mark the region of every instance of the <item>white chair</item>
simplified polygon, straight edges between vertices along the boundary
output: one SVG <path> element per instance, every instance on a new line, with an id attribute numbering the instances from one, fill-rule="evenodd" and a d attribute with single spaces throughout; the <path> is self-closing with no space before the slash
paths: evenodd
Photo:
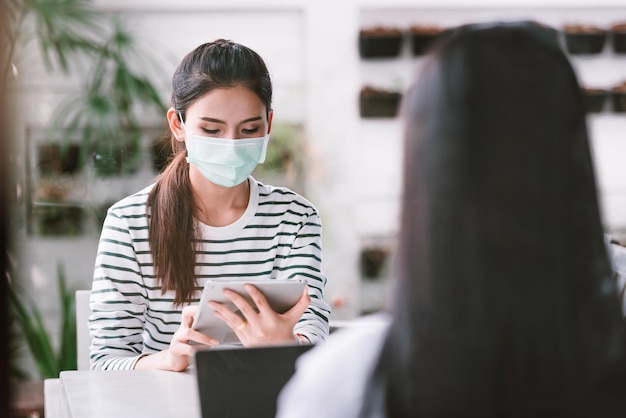
<path id="1" fill-rule="evenodd" d="M 89 349 L 91 342 L 91 338 L 89 332 L 89 328 L 88 319 L 91 313 L 89 302 L 91 290 L 77 290 L 75 293 L 76 330 L 77 342 L 77 370 L 89 370 L 90 366 Z"/>
<path id="2" fill-rule="evenodd" d="M 91 312 L 89 304 L 90 290 L 79 290 L 75 292 L 75 310 L 77 342 L 77 370 L 89 370 L 90 365 L 89 352 L 90 340 L 88 318 Z M 44 412 L 46 418 L 58 418 L 63 416 L 61 408 L 61 390 L 59 378 L 50 378 L 44 380 Z"/>

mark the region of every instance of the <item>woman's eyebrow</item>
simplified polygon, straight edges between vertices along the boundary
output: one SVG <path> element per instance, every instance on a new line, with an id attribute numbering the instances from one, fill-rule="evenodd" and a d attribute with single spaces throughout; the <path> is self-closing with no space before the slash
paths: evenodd
<path id="1" fill-rule="evenodd" d="M 226 124 L 226 122 L 218 119 L 206 117 L 201 117 L 200 119 L 204 121 L 215 123 Z"/>
<path id="2" fill-rule="evenodd" d="M 240 124 L 252 122 L 262 120 L 262 117 L 260 116 L 256 116 L 258 117 L 254 117 L 246 119 L 240 122 Z"/>
<path id="3" fill-rule="evenodd" d="M 201 117 L 200 119 L 204 121 L 215 123 L 224 124 L 226 124 L 226 122 L 222 120 L 208 117 Z M 252 122 L 261 120 L 264 119 L 260 116 L 256 116 L 256 117 L 249 118 L 244 120 L 240 122 L 240 124 Z"/>

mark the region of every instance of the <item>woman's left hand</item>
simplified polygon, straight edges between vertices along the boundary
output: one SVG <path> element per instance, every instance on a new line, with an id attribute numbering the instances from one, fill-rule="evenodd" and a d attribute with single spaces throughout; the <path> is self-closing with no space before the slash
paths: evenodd
<path id="1" fill-rule="evenodd" d="M 293 307 L 284 313 L 277 313 L 270 307 L 263 293 L 251 284 L 246 284 L 245 289 L 258 309 L 252 306 L 240 295 L 236 292 L 226 289 L 223 294 L 231 300 L 241 313 L 243 317 L 217 302 L 208 302 L 215 311 L 216 315 L 227 323 L 246 347 L 297 341 L 293 332 L 293 328 L 309 305 L 311 300 L 306 285 L 301 297 Z"/>

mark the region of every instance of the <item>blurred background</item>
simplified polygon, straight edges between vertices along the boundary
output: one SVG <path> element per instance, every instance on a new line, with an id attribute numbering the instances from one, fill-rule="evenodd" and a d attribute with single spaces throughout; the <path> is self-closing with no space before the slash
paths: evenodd
<path id="1" fill-rule="evenodd" d="M 626 99 L 626 41 L 626 4 L 617 0 L 456 0 L 317 0 L 178 0 L 95 0 L 7 0 L 7 18 L 3 23 L 9 34 L 3 69 L 9 87 L 6 97 L 10 147 L 9 202 L 13 238 L 9 253 L 10 288 L 24 311 L 17 326 L 30 319 L 34 334 L 47 333 L 56 369 L 73 366 L 59 357 L 71 355 L 70 345 L 71 311 L 74 290 L 90 288 L 101 222 L 109 205 L 151 183 L 162 166 L 166 130 L 165 109 L 169 107 L 170 77 L 181 58 L 199 44 L 224 37 L 254 48 L 267 62 L 274 84 L 274 122 L 267 163 L 254 173 L 257 178 L 272 184 L 289 186 L 316 204 L 323 220 L 324 270 L 328 278 L 326 298 L 333 307 L 334 320 L 347 320 L 383 308 L 389 286 L 395 236 L 398 229 L 402 128 L 398 109 L 403 93 L 424 63 L 423 46 L 443 31 L 460 24 L 482 21 L 522 19 L 536 20 L 554 28 L 556 38 L 569 55 L 589 99 L 589 124 L 606 232 L 620 240 L 626 235 Z M 23 379 L 42 377 L 41 360 L 28 349 L 28 338 L 16 336 L 11 346 L 16 375 Z"/>

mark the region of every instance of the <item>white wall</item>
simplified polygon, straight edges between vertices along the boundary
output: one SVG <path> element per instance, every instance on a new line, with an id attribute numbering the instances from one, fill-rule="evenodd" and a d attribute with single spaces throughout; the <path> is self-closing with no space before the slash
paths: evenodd
<path id="1" fill-rule="evenodd" d="M 626 6 L 620 1 L 551 0 L 499 1 L 416 1 L 362 0 L 324 1 L 286 0 L 226 1 L 180 0 L 176 2 L 160 0 L 99 0 L 94 3 L 105 10 L 120 13 L 160 59 L 166 76 L 160 88 L 167 100 L 169 77 L 181 57 L 198 44 L 220 37 L 230 38 L 256 49 L 267 60 L 275 85 L 275 121 L 302 122 L 306 127 L 308 166 L 306 195 L 320 209 L 324 226 L 324 268 L 329 278 L 327 296 L 329 301 L 342 300 L 344 305 L 334 311 L 337 319 L 354 317 L 360 313 L 364 299 L 371 306 L 382 303 L 384 288 L 364 289 L 358 270 L 358 253 L 361 245 L 376 239 L 393 237 L 397 229 L 401 155 L 401 124 L 399 120 L 379 121 L 360 120 L 358 113 L 358 91 L 365 81 L 383 84 L 399 77 L 407 86 L 420 62 L 405 55 L 395 63 L 365 63 L 358 57 L 357 40 L 359 27 L 377 23 L 392 23 L 398 26 L 427 22 L 458 24 L 477 20 L 530 17 L 556 25 L 572 20 L 608 25 L 616 20 L 626 22 Z M 89 288 L 97 242 L 97 233 L 76 239 L 51 240 L 19 235 L 21 277 L 52 323 L 56 317 L 55 264 L 62 260 L 72 285 L 82 288 Z M 626 143 L 619 134 L 626 131 L 625 116 L 605 114 L 589 118 L 607 228 L 626 230 L 626 174 L 620 157 L 626 154 Z M 34 50 L 25 56 L 14 100 L 15 139 L 18 151 L 25 155 L 24 144 L 33 128 L 43 128 L 71 81 L 48 73 L 41 65 Z M 607 53 L 593 59 L 578 58 L 573 61 L 582 79 L 605 84 L 626 78 L 626 57 L 615 58 Z M 149 181 L 151 174 L 144 171 L 144 181 Z M 26 175 L 21 163 L 19 175 Z M 116 190 L 125 186 L 111 183 Z"/>

